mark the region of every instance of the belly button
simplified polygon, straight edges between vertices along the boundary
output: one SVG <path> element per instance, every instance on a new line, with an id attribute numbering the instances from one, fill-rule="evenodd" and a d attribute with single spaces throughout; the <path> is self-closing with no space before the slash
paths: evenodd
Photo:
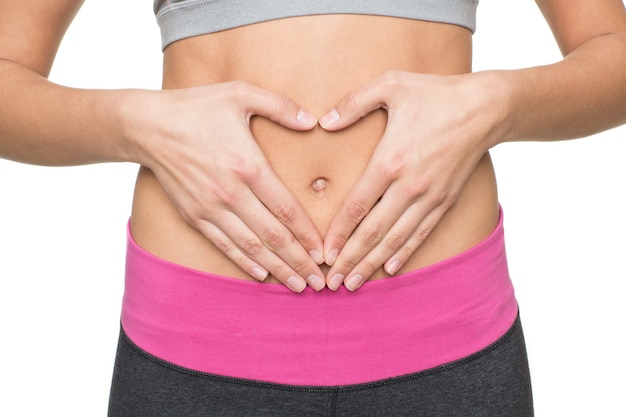
<path id="1" fill-rule="evenodd" d="M 318 197 L 323 197 L 325 194 L 327 186 L 327 181 L 325 178 L 321 177 L 314 180 L 311 186 L 317 198 Z"/>

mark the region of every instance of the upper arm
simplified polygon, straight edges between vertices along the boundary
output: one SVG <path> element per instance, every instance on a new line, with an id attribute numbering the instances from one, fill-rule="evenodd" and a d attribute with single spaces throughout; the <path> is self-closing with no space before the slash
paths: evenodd
<path id="1" fill-rule="evenodd" d="M 588 40 L 600 36 L 608 34 L 616 34 L 626 35 L 626 13 L 622 0 L 535 0 L 551 28 L 563 54 L 566 55 Z"/>
<path id="2" fill-rule="evenodd" d="M 44 76 L 48 75 L 60 43 L 67 28 L 78 11 L 84 0 L 0 0 L 0 60 L 2 59 L 18 63 Z"/>

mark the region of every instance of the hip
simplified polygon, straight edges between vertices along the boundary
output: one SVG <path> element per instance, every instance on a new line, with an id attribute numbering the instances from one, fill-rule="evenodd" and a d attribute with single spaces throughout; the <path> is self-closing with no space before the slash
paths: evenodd
<path id="1" fill-rule="evenodd" d="M 179 366 L 197 371 L 238 378 L 288 384 L 324 386 L 365 383 L 422 371 L 459 359 L 485 348 L 502 336 L 515 320 L 517 308 L 506 260 L 501 216 L 498 225 L 486 239 L 460 254 L 424 268 L 383 280 L 371 281 L 353 293 L 342 287 L 336 292 L 327 289 L 317 292 L 309 288 L 297 295 L 281 285 L 249 282 L 187 268 L 156 257 L 139 247 L 129 234 L 125 291 L 121 324 L 129 338 L 139 347 L 152 355 Z"/>

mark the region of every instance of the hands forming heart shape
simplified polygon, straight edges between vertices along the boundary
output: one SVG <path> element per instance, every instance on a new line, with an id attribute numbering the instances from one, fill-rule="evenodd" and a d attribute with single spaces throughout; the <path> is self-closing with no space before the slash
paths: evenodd
<path id="1" fill-rule="evenodd" d="M 395 274 L 428 236 L 448 209 L 455 203 L 465 183 L 482 156 L 488 149 L 487 138 L 493 126 L 481 113 L 487 104 L 477 92 L 480 86 L 473 74 L 446 76 L 389 71 L 344 96 L 335 107 L 319 119 L 284 96 L 240 81 L 158 92 L 146 92 L 151 114 L 163 115 L 141 151 L 140 162 L 151 169 L 182 216 L 243 270 L 262 282 L 270 273 L 296 293 L 303 291 L 307 284 L 318 291 L 326 287 L 336 291 L 342 284 L 355 291 L 382 265 L 388 274 Z M 264 117 L 291 129 L 305 131 L 319 125 L 330 132 L 344 129 L 380 107 L 389 112 L 386 129 L 363 174 L 346 196 L 331 222 L 324 242 L 303 209 L 274 173 L 251 133 L 249 123 L 253 115 Z M 325 276 L 319 267 L 323 262 L 331 266 Z"/>

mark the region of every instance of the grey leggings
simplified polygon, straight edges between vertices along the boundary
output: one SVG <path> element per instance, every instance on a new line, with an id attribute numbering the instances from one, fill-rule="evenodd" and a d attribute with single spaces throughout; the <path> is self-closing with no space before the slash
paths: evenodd
<path id="1" fill-rule="evenodd" d="M 312 387 L 283 385 L 211 375 L 182 368 L 163 361 L 143 351 L 131 342 L 122 331 L 118 348 L 110 400 L 109 417 L 136 417 L 277 416 L 336 416 L 487 417 L 533 417 L 532 394 L 522 327 L 518 318 L 510 330 L 495 343 L 481 351 L 460 360 L 436 368 L 405 376 L 363 384 L 331 387 Z M 384 362 L 384 351 L 380 360 Z"/>

